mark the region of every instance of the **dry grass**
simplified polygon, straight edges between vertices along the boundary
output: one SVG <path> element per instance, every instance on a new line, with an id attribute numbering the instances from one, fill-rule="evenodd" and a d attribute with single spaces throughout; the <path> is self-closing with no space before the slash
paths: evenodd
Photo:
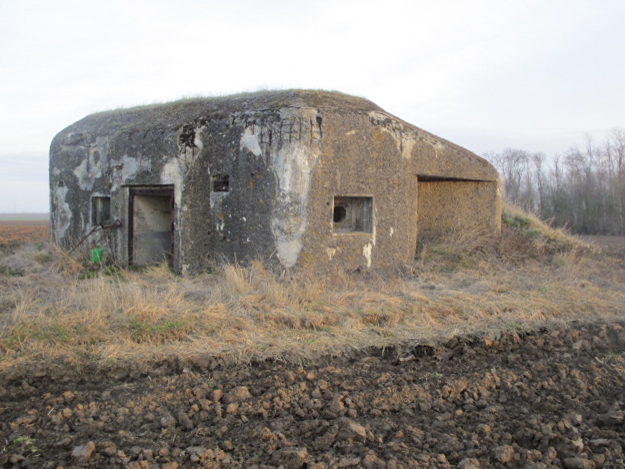
<path id="1" fill-rule="evenodd" d="M 458 334 L 484 334 L 490 336 L 576 320 L 620 319 L 625 298 L 625 271 L 621 260 L 605 256 L 562 231 L 549 228 L 526 213 L 507 208 L 501 237 L 479 232 L 452 231 L 444 240 L 424 246 L 413 263 L 393 275 L 336 271 L 321 277 L 301 268 L 279 276 L 257 261 L 248 266 L 223 265 L 210 274 L 180 278 L 161 265 L 138 273 L 109 267 L 85 278 L 85 267 L 58 249 L 27 247 L 0 260 L 0 307 L 0 369 L 42 358 L 84 358 L 100 362 L 121 358 L 142 360 L 168 356 L 191 357 L 205 354 L 240 359 L 267 357 L 311 357 L 327 353 L 337 354 L 364 347 L 408 343 L 434 343 Z"/>

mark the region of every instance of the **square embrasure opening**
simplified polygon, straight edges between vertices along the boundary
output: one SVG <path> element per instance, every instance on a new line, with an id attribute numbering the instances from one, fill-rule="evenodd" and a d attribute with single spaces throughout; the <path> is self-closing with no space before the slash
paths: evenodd
<path id="1" fill-rule="evenodd" d="M 373 197 L 367 197 L 341 196 L 335 196 L 333 206 L 333 231 L 336 233 L 372 233 L 372 217 Z"/>
<path id="2" fill-rule="evenodd" d="M 212 176 L 212 192 L 229 192 L 229 175 L 225 174 L 217 174 Z"/>
<path id="3" fill-rule="evenodd" d="M 93 196 L 91 199 L 92 206 L 91 209 L 91 222 L 92 226 L 100 224 L 106 224 L 110 222 L 110 217 L 111 213 L 110 206 L 110 197 L 106 196 Z"/>

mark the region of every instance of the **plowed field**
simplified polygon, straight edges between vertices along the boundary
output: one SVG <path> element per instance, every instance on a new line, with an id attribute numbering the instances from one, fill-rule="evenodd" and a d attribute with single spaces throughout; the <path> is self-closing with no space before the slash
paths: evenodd
<path id="1" fill-rule="evenodd" d="M 0 247 L 15 246 L 24 243 L 38 243 L 47 241 L 48 237 L 49 221 L 19 221 L 0 221 Z"/>
<path id="2" fill-rule="evenodd" d="M 43 365 L 9 372 L 0 379 L 0 467 L 54 468 L 59 467 L 136 468 L 387 468 L 625 468 L 625 331 L 620 323 L 605 324 L 578 324 L 562 329 L 480 338 L 461 337 L 436 347 L 419 346 L 402 352 L 374 349 L 346 358 L 328 358 L 301 364 L 267 361 L 229 367 L 215 358 L 186 363 L 173 361 L 139 365 L 117 364 L 99 368 L 69 364 Z"/>

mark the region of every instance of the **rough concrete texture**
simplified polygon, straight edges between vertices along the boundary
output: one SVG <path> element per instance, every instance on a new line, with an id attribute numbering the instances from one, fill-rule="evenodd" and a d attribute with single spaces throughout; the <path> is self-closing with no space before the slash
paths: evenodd
<path id="1" fill-rule="evenodd" d="M 110 197 L 110 218 L 121 220 L 121 228 L 96 231 L 87 242 L 100 241 L 117 262 L 143 264 L 161 261 L 163 249 L 171 248 L 172 266 L 180 272 L 196 272 L 208 268 L 213 262 L 271 259 L 288 268 L 300 263 L 324 268 L 338 265 L 349 268 L 392 268 L 409 261 L 415 254 L 419 220 L 471 222 L 499 229 L 501 195 L 499 175 L 489 163 L 472 153 L 398 119 L 366 100 L 333 92 L 293 90 L 255 93 L 219 98 L 203 98 L 94 114 L 70 126 L 55 136 L 50 149 L 51 223 L 53 240 L 70 247 L 94 228 L 94 197 Z M 161 219 L 159 231 L 139 236 L 133 231 L 150 224 L 139 211 L 140 205 L 161 206 L 152 197 L 164 188 L 174 188 L 170 200 L 173 216 L 168 246 Z M 143 245 L 152 237 L 162 244 L 155 247 Z M 418 203 L 425 193 L 432 193 L 427 204 Z M 436 202 L 441 202 L 441 216 L 436 215 Z"/>
<path id="2" fill-rule="evenodd" d="M 417 210 L 418 216 L 418 235 L 420 240 L 432 239 L 443 234 L 447 231 L 462 228 L 466 229 L 487 227 L 498 228 L 497 221 L 501 215 L 500 209 L 496 210 L 497 218 L 487 211 L 482 209 L 484 205 L 498 207 L 501 196 L 501 189 L 498 182 L 464 181 L 459 180 L 455 181 L 419 181 Z"/>

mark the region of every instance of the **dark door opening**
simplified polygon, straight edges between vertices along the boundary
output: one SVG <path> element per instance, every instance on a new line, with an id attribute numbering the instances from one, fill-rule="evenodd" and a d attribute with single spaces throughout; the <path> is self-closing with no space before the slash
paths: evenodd
<path id="1" fill-rule="evenodd" d="M 174 246 L 174 192 L 172 186 L 159 186 L 157 187 L 138 187 L 130 188 L 129 209 L 129 231 L 128 235 L 129 249 L 129 264 L 139 266 L 157 264 L 165 261 L 173 266 Z"/>

